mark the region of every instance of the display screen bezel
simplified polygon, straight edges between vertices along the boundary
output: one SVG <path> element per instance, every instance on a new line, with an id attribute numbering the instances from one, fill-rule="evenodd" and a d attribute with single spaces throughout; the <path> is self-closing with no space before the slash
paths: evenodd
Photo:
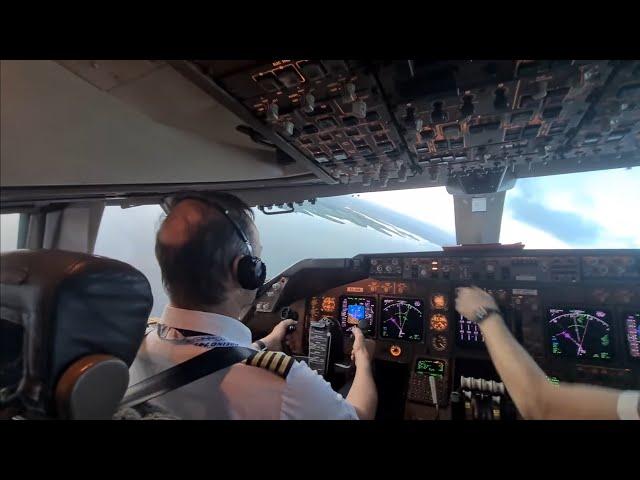
<path id="1" fill-rule="evenodd" d="M 609 364 L 618 360 L 618 350 L 616 345 L 617 337 L 614 316 L 612 309 L 603 306 L 583 305 L 579 306 L 571 305 L 550 305 L 546 304 L 544 308 L 544 327 L 545 351 L 549 359 L 564 361 L 573 361 L 577 363 L 582 363 Z M 588 357 L 580 357 L 568 354 L 554 354 L 551 341 L 551 329 L 549 323 L 551 320 L 551 309 L 568 311 L 573 310 L 580 310 L 595 317 L 595 311 L 601 311 L 606 313 L 608 322 L 610 326 L 610 332 L 611 358 L 607 359 Z"/>
<path id="2" fill-rule="evenodd" d="M 363 295 L 355 295 L 342 295 L 339 297 L 338 312 L 338 316 L 341 328 L 342 328 L 343 332 L 347 332 L 353 327 L 346 323 L 346 318 L 343 322 L 342 308 L 343 310 L 343 303 L 345 299 L 365 299 L 371 301 L 371 313 L 372 317 L 368 331 L 363 330 L 364 336 L 372 337 L 376 335 L 377 313 L 377 296 Z"/>
<path id="3" fill-rule="evenodd" d="M 386 295 L 384 296 L 380 296 L 379 309 L 380 309 L 378 319 L 379 323 L 378 330 L 380 339 L 389 341 L 413 343 L 418 344 L 425 342 L 427 327 L 426 322 L 428 321 L 427 312 L 426 306 L 427 302 L 423 298 L 403 296 L 392 296 Z M 388 336 L 383 336 L 383 325 L 384 312 L 383 314 L 385 300 L 404 301 L 408 302 L 419 301 L 422 303 L 422 331 L 420 340 L 413 339 L 399 338 Z"/>

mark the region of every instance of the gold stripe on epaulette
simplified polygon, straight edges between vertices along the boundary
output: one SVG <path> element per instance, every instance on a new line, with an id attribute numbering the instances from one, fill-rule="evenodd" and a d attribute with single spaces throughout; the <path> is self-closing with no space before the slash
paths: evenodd
<path id="1" fill-rule="evenodd" d="M 267 368 L 267 366 L 272 357 L 275 355 L 275 352 L 265 352 L 258 366 L 262 368 Z"/>
<path id="2" fill-rule="evenodd" d="M 266 351 L 257 352 L 243 362 L 248 365 L 267 370 L 285 379 L 295 360 L 282 352 Z"/>
<path id="3" fill-rule="evenodd" d="M 293 358 L 286 356 L 277 372 L 280 375 L 284 377 L 290 368 L 293 361 Z"/>
<path id="4" fill-rule="evenodd" d="M 274 359 L 269 368 L 269 369 L 275 373 L 277 373 L 280 366 L 283 363 L 285 356 L 283 353 L 279 353 Z"/>
<path id="5" fill-rule="evenodd" d="M 259 365 L 260 360 L 263 358 L 265 352 L 258 352 L 253 356 L 249 358 L 249 363 L 250 365 L 258 367 Z"/>

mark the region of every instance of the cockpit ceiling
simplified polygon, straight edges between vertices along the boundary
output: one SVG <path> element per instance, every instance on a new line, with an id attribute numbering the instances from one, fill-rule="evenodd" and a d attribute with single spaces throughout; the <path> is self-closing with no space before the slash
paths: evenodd
<path id="1" fill-rule="evenodd" d="M 258 61 L 2 61 L 2 173 L 3 201 L 14 195 L 32 196 L 63 195 L 153 195 L 188 188 L 234 190 L 254 204 L 268 204 L 373 190 L 446 186 L 453 194 L 487 194 L 510 189 L 518 178 L 633 166 L 640 165 L 640 61 L 403 61 L 285 60 L 267 63 Z M 240 125 L 247 127 L 244 134 L 235 129 Z"/>
<path id="2" fill-rule="evenodd" d="M 286 165 L 277 163 L 273 149 L 254 142 L 235 129 L 242 121 L 166 64 L 153 64 L 146 70 L 137 62 L 105 62 L 103 75 L 107 78 L 89 76 L 82 62 L 24 61 L 1 61 L 2 187 L 13 187 L 134 185 L 248 181 L 300 176 L 306 172 L 294 163 Z M 108 81 L 113 75 L 118 81 Z M 103 68 L 99 61 L 96 70 Z"/>

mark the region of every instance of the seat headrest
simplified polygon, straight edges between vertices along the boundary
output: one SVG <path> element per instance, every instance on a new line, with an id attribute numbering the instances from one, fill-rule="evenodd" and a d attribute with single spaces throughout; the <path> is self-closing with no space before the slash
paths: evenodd
<path id="1" fill-rule="evenodd" d="M 141 343 L 153 302 L 149 281 L 141 272 L 126 263 L 103 257 L 81 253 L 56 250 L 19 250 L 0 254 L 0 338 L 0 388 L 7 386 L 1 393 L 0 401 L 19 401 L 28 411 L 45 416 L 55 416 L 55 386 L 66 369 L 79 358 L 94 354 L 105 354 L 121 360 L 130 366 Z"/>

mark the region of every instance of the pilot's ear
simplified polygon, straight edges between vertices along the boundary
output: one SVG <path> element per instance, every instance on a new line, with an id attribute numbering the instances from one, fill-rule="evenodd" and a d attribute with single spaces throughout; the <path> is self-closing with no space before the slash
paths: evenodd
<path id="1" fill-rule="evenodd" d="M 243 255 L 237 255 L 233 260 L 231 268 L 231 279 L 234 285 L 239 287 L 240 286 L 238 278 L 238 268 L 240 260 L 243 258 Z"/>

